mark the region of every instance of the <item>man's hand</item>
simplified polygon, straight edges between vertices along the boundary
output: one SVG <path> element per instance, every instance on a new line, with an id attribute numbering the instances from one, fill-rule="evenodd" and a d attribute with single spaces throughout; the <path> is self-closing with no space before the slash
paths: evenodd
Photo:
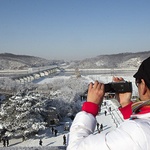
<path id="1" fill-rule="evenodd" d="M 121 106 L 124 107 L 130 103 L 131 102 L 131 98 L 132 94 L 131 92 L 127 92 L 125 93 L 118 93 L 117 92 L 116 97 Z M 118 77 L 113 77 L 113 81 L 116 82 L 120 82 L 125 80 L 121 77 L 120 78 Z"/>
<path id="2" fill-rule="evenodd" d="M 89 85 L 87 98 L 87 102 L 91 102 L 97 104 L 97 105 L 101 105 L 103 99 L 104 93 L 104 84 L 102 83 L 97 82 L 99 81 L 95 81 L 94 85 L 93 83 L 90 83 Z"/>

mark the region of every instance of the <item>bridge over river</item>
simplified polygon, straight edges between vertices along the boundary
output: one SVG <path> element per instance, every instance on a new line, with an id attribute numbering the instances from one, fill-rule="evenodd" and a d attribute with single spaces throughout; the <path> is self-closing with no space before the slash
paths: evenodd
<path id="1" fill-rule="evenodd" d="M 50 66 L 48 67 L 42 67 L 34 68 L 30 68 L 26 70 L 2 70 L 0 71 L 0 75 L 3 77 L 8 77 L 16 81 L 17 82 L 22 83 L 31 82 L 36 79 L 38 79 L 42 77 L 50 75 L 55 73 L 59 70 L 61 69 L 57 66 Z"/>

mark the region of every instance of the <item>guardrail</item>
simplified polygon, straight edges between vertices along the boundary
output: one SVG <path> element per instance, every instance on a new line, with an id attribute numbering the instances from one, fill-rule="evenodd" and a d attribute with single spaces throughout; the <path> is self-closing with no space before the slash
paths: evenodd
<path id="1" fill-rule="evenodd" d="M 106 106 L 108 112 L 110 113 L 111 117 L 116 125 L 117 126 L 123 122 L 124 120 L 122 117 L 120 112 L 117 111 L 119 111 L 117 107 L 118 106 L 115 106 L 113 102 L 110 100 L 109 99 L 109 103 L 111 103 L 109 107 L 108 103 Z M 109 108 L 111 105 L 111 110 L 110 112 Z"/>

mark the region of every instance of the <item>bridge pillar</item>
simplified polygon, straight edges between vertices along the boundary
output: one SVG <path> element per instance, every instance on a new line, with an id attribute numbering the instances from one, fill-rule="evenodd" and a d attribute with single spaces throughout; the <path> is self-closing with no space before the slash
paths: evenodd
<path id="1" fill-rule="evenodd" d="M 34 80 L 34 78 L 31 74 L 30 77 L 30 82 Z"/>
<path id="2" fill-rule="evenodd" d="M 30 76 L 27 76 L 27 82 L 31 82 L 31 80 Z"/>
<path id="3" fill-rule="evenodd" d="M 37 74 L 34 75 L 35 79 L 39 79 L 40 78 L 40 74 L 35 73 Z"/>
<path id="4" fill-rule="evenodd" d="M 20 78 L 20 83 L 24 83 L 22 84 L 26 83 L 24 82 L 24 78 Z"/>
<path id="5" fill-rule="evenodd" d="M 48 76 L 49 75 L 48 71 L 44 71 L 45 76 Z"/>
<path id="6" fill-rule="evenodd" d="M 27 76 L 22 79 L 24 79 L 24 83 L 28 82 L 28 77 Z"/>
<path id="7" fill-rule="evenodd" d="M 40 72 L 40 77 L 46 76 L 44 74 L 44 72 Z"/>

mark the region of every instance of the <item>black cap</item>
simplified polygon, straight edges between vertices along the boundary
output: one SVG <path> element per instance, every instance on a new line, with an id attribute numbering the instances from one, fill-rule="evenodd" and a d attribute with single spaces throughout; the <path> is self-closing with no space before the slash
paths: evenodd
<path id="1" fill-rule="evenodd" d="M 144 79 L 145 82 L 149 89 L 150 87 L 150 57 L 149 57 L 143 61 L 138 70 L 134 75 L 133 77 L 137 79 Z"/>

